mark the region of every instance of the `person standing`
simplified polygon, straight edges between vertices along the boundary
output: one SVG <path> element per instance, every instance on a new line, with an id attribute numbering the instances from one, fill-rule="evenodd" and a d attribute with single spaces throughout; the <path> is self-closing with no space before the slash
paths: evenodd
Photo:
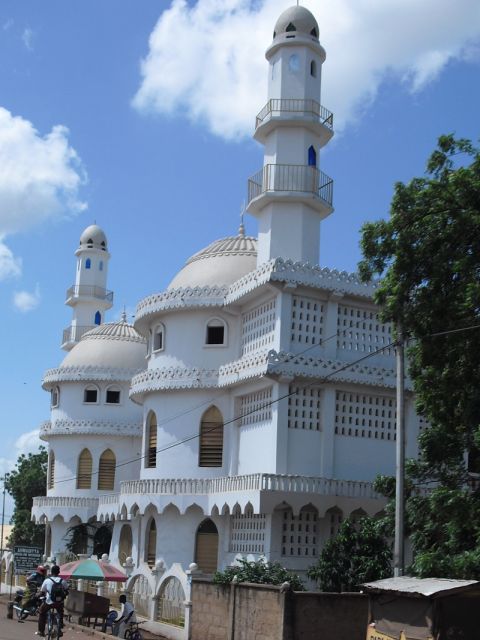
<path id="1" fill-rule="evenodd" d="M 37 596 L 37 592 L 41 587 L 46 576 L 47 572 L 46 567 L 40 564 L 33 573 L 28 576 L 26 580 L 27 588 L 24 596 L 26 599 L 22 609 L 22 613 L 35 605 L 36 605 Z"/>
<path id="2" fill-rule="evenodd" d="M 51 575 L 44 580 L 40 590 L 45 596 L 45 601 L 41 606 L 39 611 L 38 630 L 35 634 L 41 637 L 45 637 L 45 629 L 48 609 L 56 608 L 60 621 L 60 628 L 63 628 L 64 600 L 67 594 L 68 588 L 68 583 L 59 576 L 60 570 L 59 566 L 53 565 L 51 569 Z M 64 633 L 60 631 L 60 637 Z"/>

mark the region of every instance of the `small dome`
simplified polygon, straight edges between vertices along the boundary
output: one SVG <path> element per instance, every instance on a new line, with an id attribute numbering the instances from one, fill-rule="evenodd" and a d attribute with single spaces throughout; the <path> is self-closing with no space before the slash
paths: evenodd
<path id="1" fill-rule="evenodd" d="M 168 289 L 172 289 L 190 287 L 219 285 L 217 286 L 229 285 L 256 268 L 257 248 L 257 241 L 255 237 L 246 236 L 241 231 L 238 235 L 217 240 L 192 256 L 181 270 L 172 280 Z"/>
<path id="2" fill-rule="evenodd" d="M 89 226 L 85 229 L 81 235 L 80 240 L 80 247 L 85 248 L 95 248 L 106 251 L 107 249 L 107 239 L 105 233 L 98 225 L 94 224 Z"/>
<path id="3" fill-rule="evenodd" d="M 274 38 L 279 35 L 292 32 L 292 33 L 296 32 L 314 37 L 318 40 L 319 36 L 319 26 L 314 16 L 309 10 L 302 6 L 294 6 L 285 10 L 280 16 L 275 24 L 274 33 Z"/>
<path id="4" fill-rule="evenodd" d="M 84 334 L 81 339 L 66 356 L 60 367 L 85 366 L 104 368 L 137 369 L 145 369 L 146 345 L 146 339 L 137 332 L 133 326 L 124 321 L 107 323 L 98 326 Z"/>

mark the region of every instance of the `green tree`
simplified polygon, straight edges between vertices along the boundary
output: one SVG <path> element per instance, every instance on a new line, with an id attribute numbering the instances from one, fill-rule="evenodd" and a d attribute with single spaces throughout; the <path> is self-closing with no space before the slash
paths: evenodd
<path id="1" fill-rule="evenodd" d="M 6 475 L 5 488 L 13 498 L 15 503 L 14 511 L 11 521 L 13 528 L 9 538 L 9 545 L 29 545 L 38 546 L 43 548 L 45 532 L 43 526 L 36 525 L 31 522 L 31 512 L 34 496 L 44 496 L 46 492 L 47 466 L 48 455 L 46 450 L 42 445 L 37 454 L 19 455 L 15 469 Z"/>
<path id="2" fill-rule="evenodd" d="M 469 484 L 469 468 L 478 471 L 480 435 L 480 330 L 476 326 L 480 324 L 480 151 L 469 141 L 448 135 L 440 137 L 437 148 L 428 160 L 426 177 L 412 179 L 408 184 L 396 183 L 389 219 L 366 224 L 362 231 L 363 259 L 358 267 L 364 280 L 381 277 L 374 299 L 382 306 L 384 320 L 400 323 L 409 341 L 408 351 L 409 372 L 414 384 L 418 411 L 430 423 L 419 438 L 420 459 L 408 463 L 408 475 L 412 484 L 434 487 L 426 496 L 412 490 L 407 500 L 407 518 L 415 553 L 413 568 L 419 575 L 471 577 L 480 575 L 480 563 L 475 565 L 480 537 L 480 518 L 476 504 L 480 495 L 476 484 Z"/>
<path id="3" fill-rule="evenodd" d="M 356 524 L 349 518 L 343 521 L 336 536 L 327 541 L 322 551 L 318 562 L 308 570 L 308 576 L 317 582 L 322 591 L 333 592 L 352 592 L 357 591 L 362 583 L 392 576 L 392 557 L 391 546 L 385 538 L 382 520 L 367 517 L 363 517 Z"/>
<path id="4" fill-rule="evenodd" d="M 280 585 L 286 582 L 290 583 L 291 588 L 295 591 L 303 591 L 304 587 L 303 583 L 299 576 L 285 569 L 277 562 L 269 562 L 262 559 L 255 561 L 249 561 L 244 558 L 237 561 L 237 565 L 229 566 L 223 571 L 216 571 L 213 577 L 213 582 L 217 584 L 230 584 L 235 577 L 237 582 L 247 582 L 259 584 L 265 584 Z"/>
<path id="5" fill-rule="evenodd" d="M 100 558 L 105 553 L 109 554 L 113 529 L 113 523 L 108 523 L 102 524 L 95 521 L 93 522 L 80 523 L 68 528 L 64 540 L 66 540 L 65 548 L 73 554 L 87 553 L 90 548 L 92 553 Z"/>

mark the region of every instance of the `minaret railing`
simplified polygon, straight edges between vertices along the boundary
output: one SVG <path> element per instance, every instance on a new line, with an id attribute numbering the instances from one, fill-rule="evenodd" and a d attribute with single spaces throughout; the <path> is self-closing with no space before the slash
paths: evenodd
<path id="1" fill-rule="evenodd" d="M 333 130 L 333 113 L 314 100 L 310 99 L 270 99 L 256 117 L 256 129 L 270 116 L 286 114 L 290 113 L 302 116 L 309 115 L 318 118 L 319 122 L 331 130 Z"/>
<path id="2" fill-rule="evenodd" d="M 66 344 L 72 342 L 78 342 L 85 333 L 94 328 L 97 325 L 88 325 L 84 326 L 80 325 L 68 326 L 63 332 L 62 344 Z"/>
<path id="3" fill-rule="evenodd" d="M 248 202 L 250 202 L 264 193 L 269 192 L 305 192 L 315 194 L 331 206 L 333 199 L 333 180 L 314 166 L 302 165 L 278 164 L 267 164 L 263 168 L 248 180 Z"/>
<path id="4" fill-rule="evenodd" d="M 68 289 L 66 294 L 67 298 L 76 297 L 82 296 L 91 297 L 102 300 L 106 300 L 113 303 L 113 292 L 97 286 L 93 285 L 74 285 Z"/>

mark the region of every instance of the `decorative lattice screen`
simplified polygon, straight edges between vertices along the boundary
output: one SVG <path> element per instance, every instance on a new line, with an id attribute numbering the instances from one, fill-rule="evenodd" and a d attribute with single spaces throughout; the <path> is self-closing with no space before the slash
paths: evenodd
<path id="1" fill-rule="evenodd" d="M 321 397 L 321 389 L 317 387 L 310 387 L 304 388 L 292 385 L 289 390 L 290 394 L 288 401 L 288 428 L 301 429 L 320 431 L 321 427 L 320 419 Z"/>
<path id="2" fill-rule="evenodd" d="M 319 344 L 322 339 L 324 312 L 324 304 L 318 300 L 307 297 L 294 295 L 292 298 L 292 312 L 291 335 L 292 343 L 304 345 L 312 345 Z"/>
<path id="3" fill-rule="evenodd" d="M 271 420 L 272 414 L 272 407 L 271 403 L 272 399 L 272 387 L 243 396 L 240 400 L 240 416 L 241 414 L 240 425 L 245 425 L 254 424 Z"/>
<path id="4" fill-rule="evenodd" d="M 394 440 L 396 432 L 396 403 L 394 397 L 361 394 L 349 392 L 336 391 L 335 434 L 341 435 L 389 440 Z"/>
<path id="5" fill-rule="evenodd" d="M 377 312 L 346 305 L 338 305 L 338 318 L 337 323 L 338 327 L 337 348 L 352 351 L 370 353 L 384 347 L 392 342 L 391 325 L 380 322 L 379 315 Z M 385 349 L 381 352 L 384 355 L 394 355 L 394 347 L 392 346 Z"/>
<path id="6" fill-rule="evenodd" d="M 282 556 L 310 557 L 314 557 L 318 554 L 317 539 L 318 514 L 315 509 L 307 509 L 303 508 L 300 512 L 298 516 L 294 516 L 291 510 L 286 510 L 283 512 L 282 533 Z"/>
<path id="7" fill-rule="evenodd" d="M 242 350 L 242 354 L 247 354 L 262 350 L 267 349 L 273 345 L 275 328 L 276 310 L 276 299 L 273 299 L 250 310 L 242 315 L 242 333 L 241 338 Z"/>

